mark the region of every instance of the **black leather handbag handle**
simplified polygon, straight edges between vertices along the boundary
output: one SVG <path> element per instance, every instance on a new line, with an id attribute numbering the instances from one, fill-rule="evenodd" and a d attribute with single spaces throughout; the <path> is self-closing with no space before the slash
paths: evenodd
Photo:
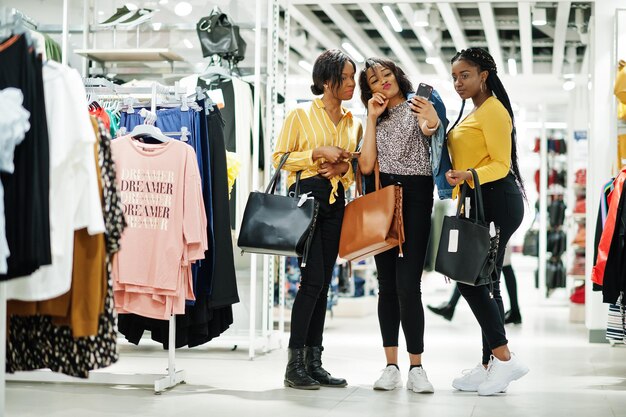
<path id="1" fill-rule="evenodd" d="M 283 154 L 274 174 L 271 179 L 266 189 L 265 194 L 274 194 L 277 186 L 277 182 L 281 171 L 285 164 L 291 152 L 286 152 L 288 153 Z M 295 192 L 294 197 L 297 199 L 300 193 L 300 183 L 301 171 L 298 171 L 296 175 Z"/>
<path id="2" fill-rule="evenodd" d="M 283 154 L 274 174 L 271 179 L 266 189 L 265 193 L 268 194 L 274 194 L 277 185 L 277 181 L 280 174 L 280 172 L 285 164 L 290 154 L 288 151 L 287 153 Z"/>
<path id="3" fill-rule="evenodd" d="M 471 168 L 467 170 L 472 173 L 474 185 L 474 189 L 473 190 L 476 203 L 475 212 L 475 222 L 478 223 L 479 221 L 484 224 L 485 222 L 483 200 L 482 191 L 478 176 L 474 169 Z M 461 207 L 465 203 L 465 198 L 470 187 L 467 183 L 464 183 L 461 190 L 460 202 L 457 207 L 457 217 L 460 217 Z M 465 218 L 469 218 L 466 212 Z"/>

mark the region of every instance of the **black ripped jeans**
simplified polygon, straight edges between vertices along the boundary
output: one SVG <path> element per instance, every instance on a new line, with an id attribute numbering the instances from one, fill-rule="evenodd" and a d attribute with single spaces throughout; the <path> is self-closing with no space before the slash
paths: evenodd
<path id="1" fill-rule="evenodd" d="M 424 350 L 424 312 L 421 296 L 421 280 L 429 238 L 433 203 L 433 180 L 431 176 L 409 176 L 380 173 L 382 187 L 400 182 L 403 189 L 403 216 L 405 239 L 403 246 L 403 257 L 398 257 L 399 251 L 397 247 L 375 256 L 379 285 L 378 316 L 384 347 L 398 347 L 399 328 L 401 323 L 407 345 L 407 351 L 412 354 L 421 354 Z"/>
<path id="2" fill-rule="evenodd" d="M 306 267 L 301 268 L 301 281 L 292 309 L 289 348 L 295 349 L 307 346 L 321 346 L 327 306 L 327 297 L 334 266 L 338 255 L 340 237 L 345 205 L 345 199 L 343 185 L 339 182 L 338 197 L 333 204 L 328 203 L 332 187 L 330 181 L 320 176 L 312 177 L 300 181 L 300 193 L 310 192 L 319 204 L 319 209 L 317 221 Z M 295 184 L 289 190 L 293 191 Z"/>
<path id="3" fill-rule="evenodd" d="M 520 225 L 524 214 L 523 198 L 512 174 L 493 182 L 481 184 L 484 206 L 485 220 L 489 222 L 493 221 L 500 229 L 500 237 L 496 267 L 498 280 L 494 282 L 493 293 L 493 298 L 489 297 L 489 286 L 474 286 L 458 283 L 458 287 L 462 295 L 467 301 L 481 328 L 483 344 L 482 363 L 488 364 L 493 349 L 508 344 L 504 326 L 504 308 L 500 288 L 500 276 L 502 269 L 506 247 L 510 238 Z M 475 207 L 474 192 L 470 192 L 471 208 Z"/>

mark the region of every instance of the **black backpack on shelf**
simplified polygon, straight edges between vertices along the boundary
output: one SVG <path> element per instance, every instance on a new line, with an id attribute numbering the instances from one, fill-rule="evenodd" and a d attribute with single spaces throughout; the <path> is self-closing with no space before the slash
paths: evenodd
<path id="1" fill-rule="evenodd" d="M 245 56 L 246 47 L 246 43 L 241 36 L 239 30 L 239 26 L 232 24 L 228 16 L 215 7 L 209 16 L 202 17 L 197 23 L 196 28 L 202 50 L 203 57 L 208 57 L 213 55 L 217 55 L 235 64 L 243 60 Z"/>

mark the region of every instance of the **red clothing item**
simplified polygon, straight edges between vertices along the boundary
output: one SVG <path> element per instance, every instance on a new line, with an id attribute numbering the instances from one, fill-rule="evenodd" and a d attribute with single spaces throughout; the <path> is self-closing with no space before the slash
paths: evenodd
<path id="1" fill-rule="evenodd" d="M 90 114 L 101 120 L 104 124 L 107 131 L 110 131 L 110 122 L 111 124 L 110 118 L 107 112 L 103 108 L 99 107 L 92 110 L 90 107 L 90 111 L 89 109 Z"/>
<path id="2" fill-rule="evenodd" d="M 591 280 L 598 285 L 603 285 L 604 275 L 609 251 L 615 228 L 616 218 L 620 198 L 626 178 L 626 168 L 624 168 L 613 182 L 614 188 L 609 195 L 608 199 L 609 207 L 608 213 L 598 248 L 598 253 L 595 266 L 593 268 Z"/>

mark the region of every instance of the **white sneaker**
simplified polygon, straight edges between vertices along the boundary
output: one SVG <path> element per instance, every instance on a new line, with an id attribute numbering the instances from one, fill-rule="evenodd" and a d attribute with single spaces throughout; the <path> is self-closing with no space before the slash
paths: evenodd
<path id="1" fill-rule="evenodd" d="M 383 390 L 387 391 L 392 390 L 396 388 L 402 387 L 403 383 L 402 384 L 401 374 L 399 370 L 396 366 L 390 365 L 384 369 L 382 374 L 380 378 L 375 382 L 373 386 L 374 390 Z"/>
<path id="2" fill-rule="evenodd" d="M 483 365 L 479 363 L 475 368 L 471 369 L 467 369 L 462 372 L 463 376 L 453 379 L 452 386 L 456 389 L 461 391 L 476 392 L 481 384 L 486 381 L 487 377 L 487 369 L 485 369 Z"/>
<path id="3" fill-rule="evenodd" d="M 434 389 L 433 385 L 429 381 L 426 372 L 422 367 L 414 367 L 409 373 L 407 383 L 407 389 L 411 390 L 416 393 L 434 393 Z"/>
<path id="4" fill-rule="evenodd" d="M 506 390 L 510 382 L 521 378 L 529 372 L 529 368 L 524 364 L 511 352 L 511 359 L 508 361 L 501 361 L 492 356 L 489 367 L 487 371 L 487 378 L 478 388 L 478 394 L 482 396 L 488 396 Z"/>

